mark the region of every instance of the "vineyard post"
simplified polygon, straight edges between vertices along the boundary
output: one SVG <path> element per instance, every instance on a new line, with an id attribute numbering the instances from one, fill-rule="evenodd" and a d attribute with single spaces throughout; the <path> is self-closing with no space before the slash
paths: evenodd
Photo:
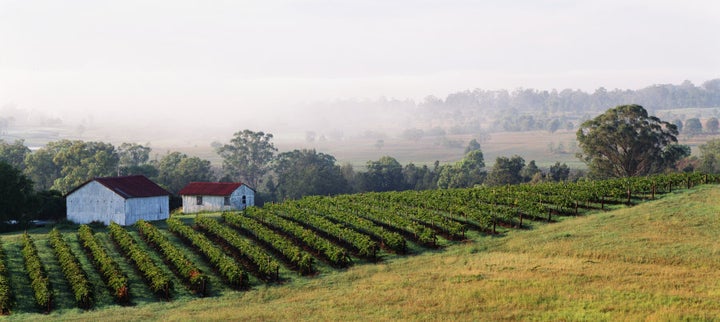
<path id="1" fill-rule="evenodd" d="M 523 223 L 523 215 L 521 211 L 518 211 L 520 221 L 519 226 L 520 229 L 522 229 Z"/>
<path id="2" fill-rule="evenodd" d="M 656 186 L 656 182 L 653 180 L 652 186 L 652 190 L 651 199 L 655 200 Z"/>
<path id="3" fill-rule="evenodd" d="M 496 219 L 496 215 L 494 211 L 493 213 L 493 234 L 496 234 L 496 224 L 497 220 Z M 493 209 L 495 209 L 496 205 L 496 196 L 494 188 L 493 190 Z"/>
<path id="4" fill-rule="evenodd" d="M 518 204 L 518 200 L 516 198 L 514 201 L 514 205 L 513 205 L 515 212 L 516 210 L 519 216 L 519 227 L 517 228 L 522 228 L 522 224 L 523 220 L 522 213 L 518 207 L 517 204 Z"/>
<path id="5" fill-rule="evenodd" d="M 497 220 L 496 219 L 496 215 L 494 211 L 492 212 L 493 226 L 493 234 L 496 234 L 496 224 Z M 493 208 L 495 208 L 495 204 L 493 204 Z"/>
<path id="6" fill-rule="evenodd" d="M 578 214 L 578 202 L 579 201 L 575 200 L 575 206 L 574 204 L 575 212 L 575 216 L 579 215 Z"/>
<path id="7" fill-rule="evenodd" d="M 551 222 L 552 209 L 549 206 L 548 209 L 548 222 Z"/>
<path id="8" fill-rule="evenodd" d="M 630 205 L 631 203 L 631 199 L 632 193 L 630 188 L 628 185 L 627 192 L 627 204 Z"/>

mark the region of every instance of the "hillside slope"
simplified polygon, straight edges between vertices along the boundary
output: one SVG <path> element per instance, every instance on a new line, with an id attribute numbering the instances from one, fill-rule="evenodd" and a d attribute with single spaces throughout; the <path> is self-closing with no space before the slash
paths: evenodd
<path id="1" fill-rule="evenodd" d="M 395 258 L 373 265 L 359 265 L 343 271 L 332 272 L 320 278 L 298 279 L 281 286 L 262 286 L 246 292 L 232 292 L 220 297 L 156 303 L 134 307 L 114 307 L 73 315 L 55 315 L 19 314 L 9 318 L 28 318 L 110 320 L 392 320 L 400 319 L 505 320 L 527 319 L 554 320 L 621 320 L 712 319 L 720 315 L 720 248 L 716 242 L 720 234 L 720 187 L 704 186 L 690 191 L 669 195 L 660 200 L 625 209 L 577 218 L 527 231 L 513 232 L 504 237 L 476 237 L 474 241 L 411 257 Z"/>

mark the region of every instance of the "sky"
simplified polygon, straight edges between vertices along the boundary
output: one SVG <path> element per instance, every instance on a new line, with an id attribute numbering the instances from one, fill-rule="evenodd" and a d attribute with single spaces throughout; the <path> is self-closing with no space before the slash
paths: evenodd
<path id="1" fill-rule="evenodd" d="M 163 118 L 175 122 L 201 121 L 210 124 L 262 123 L 309 102 L 345 99 L 376 99 L 380 97 L 420 100 L 429 95 L 443 97 L 450 93 L 474 88 L 495 89 L 535 88 L 540 89 L 636 89 L 655 84 L 678 84 L 687 79 L 697 84 L 720 76 L 720 1 L 671 0 L 573 1 L 356 0 L 240 1 L 135 0 L 112 1 L 0 0 L 0 107 L 11 106 L 66 118 L 92 116 L 96 121 L 115 122 Z"/>

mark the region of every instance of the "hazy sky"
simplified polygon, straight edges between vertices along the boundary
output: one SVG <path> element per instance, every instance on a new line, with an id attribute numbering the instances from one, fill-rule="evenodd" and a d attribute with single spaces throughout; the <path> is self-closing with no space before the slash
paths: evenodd
<path id="1" fill-rule="evenodd" d="M 428 95 L 443 97 L 449 93 L 472 88 L 577 88 L 591 91 L 598 87 L 635 89 L 658 83 L 679 83 L 688 78 L 696 84 L 720 76 L 720 1 L 656 1 L 461 1 L 457 0 L 258 1 L 136 1 L 0 0 L 0 106 L 12 105 L 23 109 L 50 111 L 61 117 L 77 111 L 90 111 L 97 120 L 121 114 L 159 116 L 173 114 L 227 122 L 222 113 L 258 121 L 302 102 L 348 98 L 410 98 L 419 100 Z"/>

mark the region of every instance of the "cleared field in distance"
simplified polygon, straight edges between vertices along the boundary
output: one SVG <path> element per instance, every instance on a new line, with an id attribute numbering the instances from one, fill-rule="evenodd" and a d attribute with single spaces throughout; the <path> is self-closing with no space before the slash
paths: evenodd
<path id="1" fill-rule="evenodd" d="M 274 140 L 280 152 L 296 149 L 312 149 L 335 156 L 339 164 L 350 163 L 356 170 L 363 171 L 367 160 L 377 160 L 381 157 L 387 155 L 394 157 L 403 165 L 413 162 L 417 165 L 426 165 L 431 166 L 437 159 L 442 164 L 456 162 L 462 158 L 464 149 L 474 136 L 470 135 L 445 135 L 445 140 L 459 143 L 455 146 L 449 146 L 442 144 L 442 139 L 438 137 L 428 137 L 415 141 L 392 137 L 384 138 L 382 146 L 378 148 L 376 144 L 379 139 L 359 138 L 348 138 L 341 141 L 330 141 L 309 143 L 303 140 L 288 140 L 276 135 Z M 579 168 L 585 166 L 574 157 L 575 150 L 575 131 L 559 131 L 555 133 L 550 133 L 546 131 L 534 131 L 532 132 L 506 132 L 492 133 L 486 141 L 480 143 L 488 166 L 492 165 L 496 157 L 501 156 L 509 157 L 516 154 L 524 158 L 528 162 L 534 159 L 539 166 L 548 167 L 558 161 L 567 163 L 571 167 Z M 168 150 L 178 151 L 206 159 L 217 165 L 221 165 L 222 161 L 209 144 L 205 146 L 167 148 L 153 145 L 154 152 L 161 154 Z M 557 151 L 560 145 L 564 146 L 564 152 Z M 551 143 L 556 152 L 551 152 L 550 147 Z M 229 136 L 226 141 L 230 140 Z"/>

